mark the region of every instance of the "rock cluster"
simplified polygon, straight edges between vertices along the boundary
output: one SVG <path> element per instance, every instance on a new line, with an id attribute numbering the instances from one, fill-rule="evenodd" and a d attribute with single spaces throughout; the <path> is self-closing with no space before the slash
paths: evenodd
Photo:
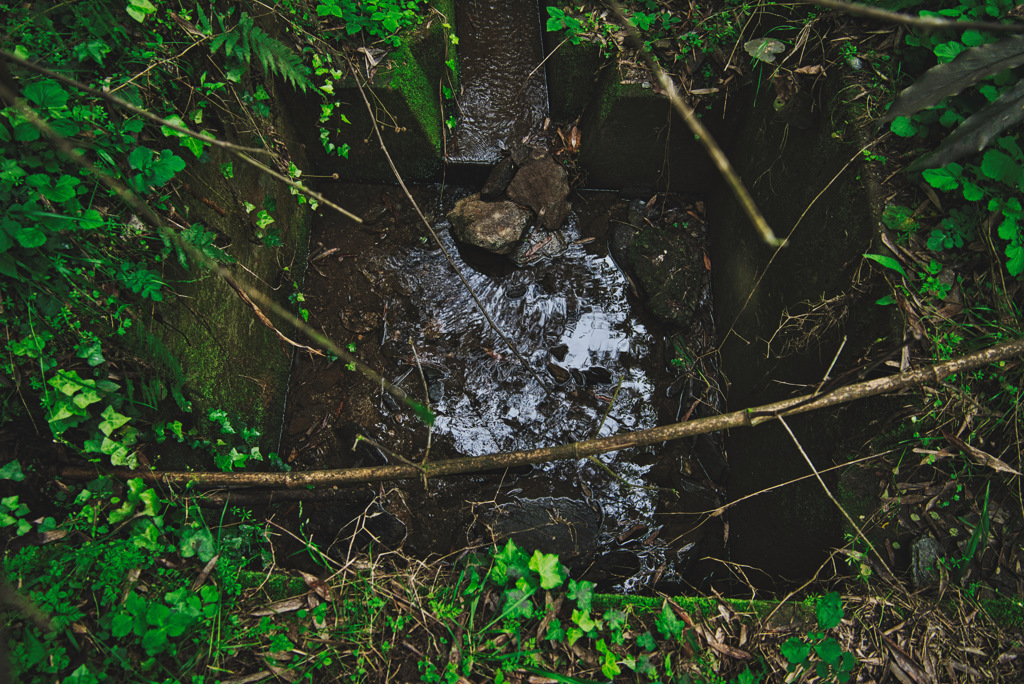
<path id="1" fill-rule="evenodd" d="M 546 150 L 517 145 L 491 172 L 480 193 L 462 198 L 448 215 L 456 238 L 462 242 L 499 254 L 508 254 L 517 265 L 525 265 L 546 257 L 558 256 L 568 245 L 559 230 L 570 210 L 568 173 Z"/>

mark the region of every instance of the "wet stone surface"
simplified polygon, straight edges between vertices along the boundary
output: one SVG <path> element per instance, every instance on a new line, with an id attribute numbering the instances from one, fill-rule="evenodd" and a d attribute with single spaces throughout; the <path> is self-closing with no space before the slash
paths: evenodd
<path id="1" fill-rule="evenodd" d="M 338 185 L 327 191 L 332 200 L 376 222 L 362 226 L 335 216 L 321 218 L 314 232 L 308 276 L 303 290 L 311 324 L 342 344 L 353 344 L 358 356 L 420 401 L 428 398 L 437 419 L 431 432 L 406 408 L 343 363 L 297 356 L 287 409 L 283 451 L 296 469 L 364 467 L 391 462 L 395 452 L 414 462 L 441 459 L 529 449 L 621 433 L 718 412 L 718 391 L 699 378 L 717 375 L 706 353 L 714 348 L 710 310 L 697 311 L 686 330 L 670 329 L 641 311 L 632 286 L 606 248 L 615 226 L 628 220 L 629 205 L 610 192 L 575 194 L 556 249 L 518 267 L 508 259 L 455 241 L 447 216 L 457 201 L 473 190 L 419 186 L 412 190 L 444 244 L 496 323 L 514 341 L 530 372 L 492 330 L 407 201 L 396 188 Z M 446 554 L 471 544 L 512 539 L 563 553 L 576 574 L 622 591 L 706 584 L 708 570 L 692 559 L 723 554 L 722 519 L 698 515 L 721 504 L 717 480 L 724 474 L 724 457 L 714 435 L 619 451 L 598 457 L 617 477 L 586 458 L 433 481 L 390 482 L 353 489 L 347 504 L 316 504 L 309 513 L 311 528 L 325 545 L 353 532 L 356 507 L 362 509 L 391 545 L 419 555 Z M 702 251 L 695 248 L 683 256 L 705 267 Z M 380 444 L 380 449 L 354 442 L 360 433 Z"/>

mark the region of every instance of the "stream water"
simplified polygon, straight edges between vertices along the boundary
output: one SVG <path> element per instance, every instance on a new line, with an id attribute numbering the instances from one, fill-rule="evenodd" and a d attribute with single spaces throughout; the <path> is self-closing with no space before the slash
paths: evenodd
<path id="1" fill-rule="evenodd" d="M 295 468 L 341 468 L 525 450 L 642 429 L 718 411 L 716 370 L 706 354 L 714 347 L 708 291 L 699 296 L 700 308 L 688 333 L 666 330 L 641 308 L 637 286 L 609 254 L 609 241 L 630 213 L 630 202 L 611 192 L 574 192 L 562 234 L 568 249 L 520 268 L 506 258 L 455 242 L 446 216 L 457 201 L 480 187 L 414 186 L 412 195 L 454 263 L 450 263 L 398 187 L 336 184 L 327 191 L 329 197 L 365 219 L 364 225 L 330 214 L 315 224 L 304 293 L 309 322 L 432 409 L 437 419 L 430 430 L 390 395 L 343 363 L 298 355 L 293 372 L 282 448 Z M 427 482 L 405 481 L 347 490 L 344 501 L 313 505 L 308 526 L 326 546 L 356 539 L 421 555 L 447 555 L 470 546 L 514 540 L 527 547 L 558 553 L 577 575 L 618 591 L 707 585 L 712 573 L 709 557 L 723 557 L 727 531 L 722 519 L 701 514 L 720 505 L 725 452 L 715 435 L 613 452 L 594 460 L 580 459 Z M 547 101 L 543 61 L 537 2 L 484 3 L 458 3 L 461 71 L 460 123 L 449 149 L 450 177 L 470 186 L 514 142 L 541 144 Z M 702 220 L 695 224 L 696 248 L 685 256 L 704 269 L 706 228 Z M 489 325 L 455 269 L 462 273 L 497 327 L 512 341 L 513 351 Z M 683 204 L 677 199 L 669 221 L 680 220 Z M 701 207 L 690 203 L 685 210 L 696 219 Z"/>
<path id="2" fill-rule="evenodd" d="M 392 451 L 410 460 L 437 459 L 536 448 L 650 427 L 676 419 L 690 404 L 694 378 L 672 371 L 677 352 L 657 324 L 638 311 L 630 284 L 608 253 L 605 244 L 616 216 L 623 216 L 627 205 L 613 193 L 579 193 L 564 231 L 571 245 L 562 256 L 518 269 L 508 259 L 455 244 L 444 214 L 470 189 L 423 186 L 414 189 L 417 203 L 431 213 L 436 232 L 496 324 L 513 340 L 530 370 L 502 343 L 403 197 L 393 187 L 336 187 L 334 199 L 374 221 L 363 227 L 344 219 L 324 219 L 316 231 L 306 291 L 310 322 L 339 342 L 352 344 L 360 358 L 420 400 L 428 399 L 437 421 L 430 431 L 411 412 L 343 363 L 298 357 L 288 409 L 285 451 L 295 467 L 339 468 L 393 462 Z M 357 514 L 370 511 L 360 524 L 379 539 L 420 554 L 446 554 L 471 544 L 508 539 L 560 555 L 579 570 L 623 590 L 635 590 L 656 580 L 695 584 L 706 580 L 694 558 L 722 547 L 721 523 L 700 524 L 696 512 L 720 505 L 717 488 L 706 473 L 715 468 L 714 444 L 699 458 L 693 458 L 697 441 L 668 443 L 611 453 L 600 459 L 615 475 L 584 459 L 434 482 L 365 487 L 349 507 L 321 505 L 311 521 L 322 535 L 351 535 Z M 360 433 L 385 448 L 352 447 Z M 656 487 L 672 488 L 682 495 L 671 495 Z"/>

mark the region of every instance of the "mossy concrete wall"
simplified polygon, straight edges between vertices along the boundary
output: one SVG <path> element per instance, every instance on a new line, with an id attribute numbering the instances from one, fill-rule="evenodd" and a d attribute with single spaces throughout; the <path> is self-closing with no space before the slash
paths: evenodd
<path id="1" fill-rule="evenodd" d="M 188 272 L 172 265 L 166 275 L 176 295 L 159 307 L 151 329 L 175 361 L 165 359 L 170 366 L 178 365 L 185 378 L 184 392 L 198 424 L 205 424 L 209 409 L 224 409 L 237 429 L 243 426 L 261 431 L 260 445 L 264 453 L 277 449 L 292 352 L 255 316 L 253 310 L 217 275 L 194 265 Z M 219 235 L 216 242 L 238 262 L 227 267 L 237 281 L 269 295 L 286 307 L 295 282 L 302 283 L 311 214 L 307 204 L 300 204 L 288 187 L 218 148 L 208 148 L 209 157 L 200 162 L 194 160 L 179 177 L 186 208 L 185 224 L 198 223 Z M 275 106 L 261 133 L 266 137 L 272 129 L 284 141 L 296 141 L 295 123 L 281 104 L 295 97 L 289 86 L 269 81 L 265 85 Z M 257 234 L 256 212 L 268 209 L 280 238 L 281 246 L 267 246 Z M 216 137 L 247 146 L 260 146 L 261 137 L 250 132 L 242 133 L 228 122 L 222 122 Z M 301 169 L 307 163 L 295 145 L 297 155 L 290 158 Z M 288 326 L 266 311 L 285 334 L 293 336 Z M 227 178 L 220 168 L 230 162 L 234 176 Z M 198 468 L 212 466 L 207 463 L 187 463 Z M 290 154 L 283 145 L 276 152 Z M 246 203 L 257 207 L 247 213 Z M 267 156 L 263 161 L 274 166 Z M 175 375 L 174 367 L 165 370 Z"/>
<path id="2" fill-rule="evenodd" d="M 728 409 L 737 410 L 816 389 L 842 346 L 832 377 L 858 368 L 867 347 L 892 333 L 891 311 L 873 304 L 876 297 L 854 291 L 852 283 L 864 253 L 871 250 L 878 223 L 878 191 L 858 151 L 863 144 L 853 110 L 841 100 L 844 76 L 837 71 L 815 87 L 806 83 L 811 109 L 798 119 L 803 128 L 777 112 L 774 89 L 749 85 L 730 100 L 728 135 L 718 139 L 777 236 L 790 238 L 780 251 L 761 240 L 729 188 L 720 183 L 707 196 L 711 226 L 714 300 L 721 347 L 721 368 L 728 390 Z M 833 547 L 842 545 L 842 526 L 836 509 L 813 478 L 740 504 L 731 511 L 733 561 L 755 564 L 775 579 L 807 577 L 823 563 Z M 769 422 L 754 428 L 734 430 L 726 440 L 730 468 L 729 495 L 734 500 L 773 485 L 812 473 L 795 442 L 778 422 Z M 787 419 L 805 451 L 821 469 L 844 460 L 876 431 L 889 400 L 876 398 Z M 786 314 L 804 314 L 825 299 L 832 303 L 811 314 L 803 330 L 793 328 L 775 335 Z M 808 332 L 814 324 L 826 329 Z"/>
<path id="3" fill-rule="evenodd" d="M 702 147 L 681 117 L 657 90 L 649 75 L 639 69 L 622 67 L 602 57 L 599 49 L 592 44 L 564 42 L 564 33 L 551 33 L 546 36 L 546 48 L 549 52 L 547 71 L 552 119 L 562 125 L 578 119 L 582 135 L 578 164 L 586 188 L 616 190 L 636 194 L 667 190 L 682 192 L 707 192 L 718 179 Z M 691 103 L 713 134 L 724 123 L 719 103 L 705 99 Z"/>
<path id="4" fill-rule="evenodd" d="M 311 161 L 312 174 L 330 176 L 337 173 L 339 180 L 359 182 L 393 182 L 394 175 L 380 146 L 373 124 L 375 119 L 391 157 L 405 181 L 433 181 L 439 177 L 443 162 L 446 130 L 441 83 L 448 83 L 446 57 L 455 54 L 454 46 L 449 45 L 443 22 L 454 23 L 454 0 L 436 0 L 431 4 L 436 13 L 430 14 L 421 26 L 402 37 L 402 43 L 374 67 L 357 55 L 361 81 L 372 75 L 370 88 L 363 88 L 372 108 L 372 116 L 354 79 L 346 79 L 326 98 L 336 108 L 327 125 L 334 127 L 328 138 L 337 150 L 348 144 L 348 158 L 325 150 L 316 125 L 320 112 L 320 99 L 307 98 L 296 105 L 305 123 L 303 141 Z M 344 114 L 351 124 L 339 123 L 339 114 Z"/>
<path id="5" fill-rule="evenodd" d="M 567 121 L 582 112 L 583 143 L 579 160 L 587 186 L 630 192 L 659 189 L 704 193 L 711 230 L 715 316 L 721 342 L 721 368 L 728 390 L 729 411 L 755 406 L 818 387 L 845 334 L 848 342 L 833 374 L 852 368 L 872 341 L 890 335 L 890 312 L 851 291 L 852 276 L 875 238 L 877 191 L 857 154 L 862 143 L 853 111 L 841 99 L 844 77 L 836 68 L 827 81 L 806 82 L 788 107 L 776 107 L 774 87 L 753 82 L 730 94 L 727 106 L 703 107 L 702 116 L 777 234 L 784 237 L 796 226 L 787 247 L 778 252 L 760 240 L 738 201 L 680 118 L 669 110 L 668 100 L 616 66 L 602 66 L 595 80 L 590 47 L 563 45 L 548 59 L 552 103 Z M 730 510 L 732 559 L 765 570 L 755 579 L 762 584 L 811 575 L 843 537 L 838 513 L 815 480 L 808 480 L 753 499 Z M 727 436 L 729 498 L 733 500 L 787 480 L 811 473 L 791 438 L 777 422 L 737 431 Z M 790 424 L 806 449 L 822 468 L 845 459 L 857 437 L 874 429 L 884 398 L 793 418 Z M 825 298 L 834 304 L 807 320 L 828 329 L 808 336 L 794 330 L 772 340 L 786 310 L 796 315 Z"/>

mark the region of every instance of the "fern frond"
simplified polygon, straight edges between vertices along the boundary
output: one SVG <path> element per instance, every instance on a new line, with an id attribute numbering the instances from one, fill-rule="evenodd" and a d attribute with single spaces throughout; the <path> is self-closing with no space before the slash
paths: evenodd
<path id="1" fill-rule="evenodd" d="M 247 13 L 243 12 L 237 25 L 230 30 L 216 37 L 211 43 L 211 52 L 215 54 L 220 48 L 224 46 L 226 57 L 235 57 L 250 64 L 254 54 L 267 75 L 277 75 L 294 87 L 304 92 L 314 86 L 307 75 L 308 69 L 302 62 L 301 57 L 280 41 L 268 35 L 254 23 Z"/>

